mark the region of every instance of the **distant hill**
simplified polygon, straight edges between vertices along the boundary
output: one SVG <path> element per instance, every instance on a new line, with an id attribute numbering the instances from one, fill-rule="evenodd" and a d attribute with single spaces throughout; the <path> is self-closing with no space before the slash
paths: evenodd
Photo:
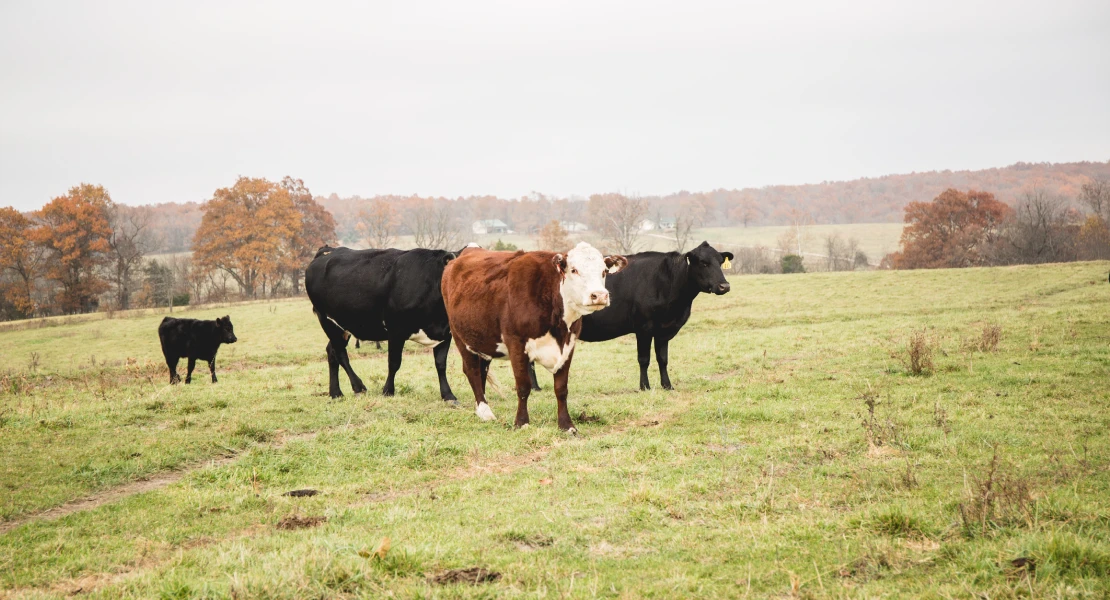
<path id="1" fill-rule="evenodd" d="M 902 222 L 904 206 L 910 202 L 931 200 L 948 188 L 986 190 L 1006 203 L 1014 203 L 1025 189 L 1040 185 L 1049 192 L 1075 198 L 1082 184 L 1092 177 L 1110 179 L 1110 161 L 1104 162 L 1047 163 L 1018 163 L 1007 167 L 970 171 L 933 171 L 812 184 L 695 192 L 682 191 L 667 195 L 648 197 L 651 216 L 674 217 L 692 202 L 700 206 L 706 227 L 773 225 L 784 225 L 801 216 L 817 224 Z M 585 221 L 584 203 L 534 195 L 521 199 L 504 199 L 488 196 L 436 200 L 450 201 L 460 220 L 501 219 L 520 232 L 553 219 L 567 221 Z M 167 204 L 154 205 L 154 228 L 164 239 L 162 252 L 188 251 L 193 234 L 200 223 L 200 204 Z M 356 196 L 345 198 L 332 194 L 315 198 L 336 217 L 341 240 L 357 240 L 356 226 L 361 212 L 373 198 Z M 407 196 L 378 196 L 396 205 L 402 213 L 406 205 L 422 198 Z"/>

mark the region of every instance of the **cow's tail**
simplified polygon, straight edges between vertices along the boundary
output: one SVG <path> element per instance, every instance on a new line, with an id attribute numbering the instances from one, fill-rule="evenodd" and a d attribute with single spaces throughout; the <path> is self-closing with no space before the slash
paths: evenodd
<path id="1" fill-rule="evenodd" d="M 487 385 L 496 393 L 503 398 L 505 397 L 502 388 L 494 374 L 493 370 L 491 368 L 487 373 Z"/>

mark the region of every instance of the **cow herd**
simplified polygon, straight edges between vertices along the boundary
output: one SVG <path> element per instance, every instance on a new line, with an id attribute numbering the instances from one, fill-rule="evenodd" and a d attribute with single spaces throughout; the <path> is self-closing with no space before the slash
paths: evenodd
<path id="1" fill-rule="evenodd" d="M 339 369 L 346 371 L 354 394 L 367 389 L 351 366 L 346 346 L 351 338 L 388 343 L 388 374 L 381 393 L 393 396 L 406 340 L 432 347 L 442 400 L 458 404 L 446 376 L 447 357 L 453 337 L 476 402 L 476 413 L 483 421 L 495 418 L 484 396 L 491 360 L 508 359 L 512 365 L 518 401 L 515 426 L 529 424 L 527 401 L 531 391 L 540 389 L 535 374 L 535 363 L 553 373 L 559 428 L 576 432 L 567 407 L 568 376 L 577 341 L 599 342 L 635 333 L 642 391 L 650 388 L 648 369 L 653 341 L 663 389 L 672 389 L 668 371 L 668 344 L 690 317 L 692 302 L 699 293 L 726 294 L 730 288 L 721 267 L 728 268 L 733 254 L 718 251 L 705 242 L 688 252 L 653 252 L 606 256 L 584 241 L 566 253 L 488 251 L 472 245 L 459 251 L 321 248 L 306 269 L 305 287 L 314 311 L 328 339 L 329 395 L 340 398 Z M 233 343 L 235 338 L 229 317 L 208 321 L 166 318 L 158 329 L 173 384 L 179 380 L 175 368 L 180 356 L 189 358 L 187 384 L 197 358 L 208 361 L 215 382 L 215 354 L 220 343 Z"/>

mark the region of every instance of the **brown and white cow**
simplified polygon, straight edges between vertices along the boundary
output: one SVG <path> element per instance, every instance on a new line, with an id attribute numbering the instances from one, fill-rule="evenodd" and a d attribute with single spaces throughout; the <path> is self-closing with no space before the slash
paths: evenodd
<path id="1" fill-rule="evenodd" d="M 615 272 L 628 263 L 622 255 L 605 256 L 584 241 L 565 254 L 541 251 L 508 253 L 473 248 L 465 250 L 445 268 L 441 286 L 452 334 L 461 355 L 463 368 L 475 395 L 477 415 L 484 421 L 495 418 L 484 397 L 490 360 L 508 358 L 512 365 L 518 398 L 515 427 L 529 424 L 527 402 L 531 389 L 529 364 L 534 361 L 553 373 L 555 394 L 558 402 L 558 424 L 561 429 L 576 433 L 567 408 L 567 387 L 569 370 L 576 342 L 581 330 L 581 317 L 604 308 L 611 302 L 603 281 L 611 269 Z"/>

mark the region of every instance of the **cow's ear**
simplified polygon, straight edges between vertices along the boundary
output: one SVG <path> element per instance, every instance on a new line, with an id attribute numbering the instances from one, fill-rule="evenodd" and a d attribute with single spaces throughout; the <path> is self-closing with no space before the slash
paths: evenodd
<path id="1" fill-rule="evenodd" d="M 615 273 L 627 266 L 628 262 L 625 256 L 618 255 L 612 255 L 604 257 L 605 264 L 610 273 Z"/>
<path id="2" fill-rule="evenodd" d="M 735 258 L 732 252 L 721 252 L 721 254 L 726 260 L 731 261 Z"/>
<path id="3" fill-rule="evenodd" d="M 444 258 L 444 263 L 445 265 L 456 258 L 457 258 L 457 254 L 450 252 L 446 252 Z"/>
<path id="4" fill-rule="evenodd" d="M 565 255 L 558 253 L 551 258 L 553 263 L 556 267 L 559 273 L 565 273 L 567 265 Z"/>

